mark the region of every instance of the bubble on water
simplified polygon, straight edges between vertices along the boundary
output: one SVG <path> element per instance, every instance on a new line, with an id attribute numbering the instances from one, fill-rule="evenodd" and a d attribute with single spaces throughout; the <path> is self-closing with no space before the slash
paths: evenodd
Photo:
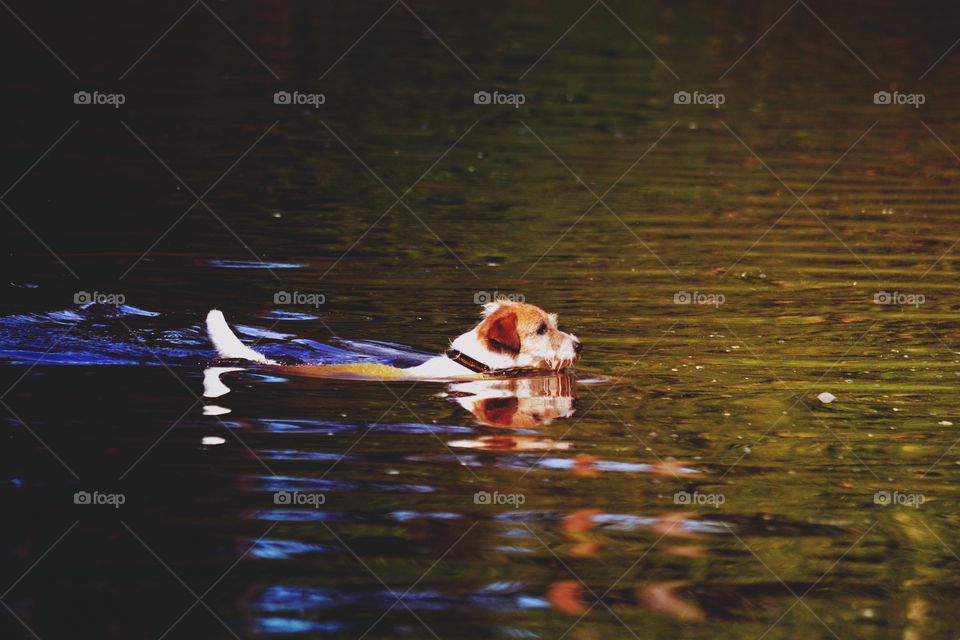
<path id="1" fill-rule="evenodd" d="M 816 397 L 824 404 L 828 404 L 835 400 L 836 398 L 832 393 L 828 392 L 823 392 Z"/>
<path id="2" fill-rule="evenodd" d="M 206 436 L 202 438 L 201 444 L 205 446 L 215 446 L 224 444 L 226 441 L 224 438 L 215 436 Z"/>

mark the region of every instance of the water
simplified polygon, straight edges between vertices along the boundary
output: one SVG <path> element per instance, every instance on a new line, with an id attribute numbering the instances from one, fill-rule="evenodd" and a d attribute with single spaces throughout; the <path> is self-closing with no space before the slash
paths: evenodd
<path id="1" fill-rule="evenodd" d="M 97 14 L 66 8 L 58 20 L 36 7 L 12 7 L 81 79 L 76 79 L 15 19 L 3 24 L 9 64 L 4 179 L 4 266 L 0 350 L 4 410 L 0 484 L 7 524 L 2 530 L 4 637 L 162 637 L 765 637 L 951 637 L 957 627 L 958 511 L 956 255 L 958 189 L 956 57 L 955 8 L 817 4 L 787 3 L 596 5 L 558 42 L 589 4 L 419 5 L 397 5 L 338 62 L 389 5 L 197 5 L 137 63 L 184 9 L 131 6 Z M 551 376 L 464 389 L 441 384 L 300 379 L 252 368 L 223 375 L 229 394 L 203 399 L 203 378 L 214 357 L 199 327 L 208 308 L 221 307 L 243 336 L 273 357 L 410 364 L 442 349 L 477 320 L 477 300 L 495 292 L 518 295 L 554 313 L 586 346 L 574 378 Z M 73 91 L 123 92 L 123 107 L 71 104 Z M 523 92 L 522 107 L 472 104 L 475 91 Z M 921 108 L 873 104 L 878 90 L 925 95 Z M 272 103 L 281 90 L 325 94 L 320 108 Z M 724 94 L 722 107 L 674 104 L 676 91 Z M 78 292 L 123 297 L 123 304 L 76 305 Z M 123 504 L 75 505 L 76 491 L 98 500 Z"/>

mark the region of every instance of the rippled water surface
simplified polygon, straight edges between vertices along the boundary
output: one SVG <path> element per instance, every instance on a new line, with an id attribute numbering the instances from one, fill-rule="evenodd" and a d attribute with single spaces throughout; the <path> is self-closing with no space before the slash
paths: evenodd
<path id="1" fill-rule="evenodd" d="M 0 491 L 4 507 L 0 593 L 2 637 L 620 638 L 954 637 L 960 593 L 957 249 L 960 172 L 955 7 L 877 3 L 600 3 L 219 3 L 59 10 L 17 3 L 1 23 L 6 51 L 2 228 Z M 244 340 L 274 357 L 314 362 L 418 363 L 477 322 L 481 300 L 496 293 L 518 296 L 559 315 L 561 327 L 584 340 L 584 357 L 572 373 L 459 385 L 298 378 L 247 365 L 223 374 L 221 394 L 203 398 L 205 368 L 218 364 L 200 326 L 208 308 L 222 308 Z M 122 92 L 123 106 L 73 105 L 72 93 Z M 321 106 L 274 104 L 277 91 L 325 95 Z M 473 103 L 477 91 L 524 95 L 522 106 Z M 924 97 L 921 106 L 875 104 L 877 90 Z M 682 92 L 724 98 L 721 106 L 675 103 Z"/>

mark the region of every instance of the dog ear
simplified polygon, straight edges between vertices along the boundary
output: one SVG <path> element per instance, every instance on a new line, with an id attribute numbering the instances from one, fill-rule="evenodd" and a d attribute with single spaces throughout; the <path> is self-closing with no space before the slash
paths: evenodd
<path id="1" fill-rule="evenodd" d="M 481 337 L 485 340 L 487 348 L 495 352 L 518 354 L 520 350 L 520 338 L 517 328 L 517 314 L 512 312 L 490 315 L 481 327 Z"/>

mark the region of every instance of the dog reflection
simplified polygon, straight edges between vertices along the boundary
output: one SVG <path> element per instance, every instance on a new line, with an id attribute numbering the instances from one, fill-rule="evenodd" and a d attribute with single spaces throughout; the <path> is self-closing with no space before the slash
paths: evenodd
<path id="1" fill-rule="evenodd" d="M 474 415 L 481 424 L 494 427 L 511 428 L 526 428 L 549 424 L 555 420 L 572 416 L 576 409 L 576 379 L 572 373 L 560 372 L 547 375 L 478 380 L 453 384 L 449 386 L 448 396 Z"/>

